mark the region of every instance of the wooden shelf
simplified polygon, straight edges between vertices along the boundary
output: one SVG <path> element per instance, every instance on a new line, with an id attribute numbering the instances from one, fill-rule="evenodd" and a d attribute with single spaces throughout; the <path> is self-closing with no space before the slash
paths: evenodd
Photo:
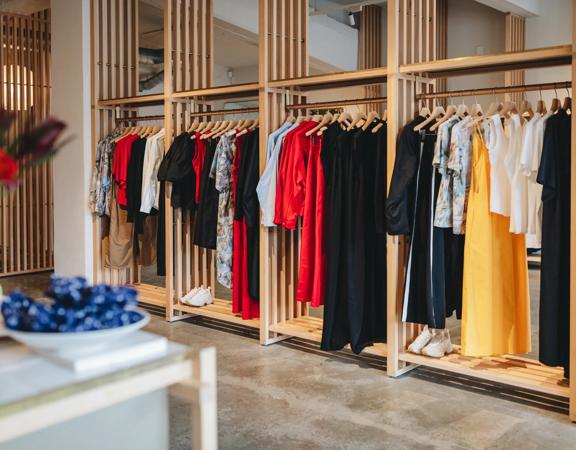
<path id="1" fill-rule="evenodd" d="M 215 298 L 212 304 L 201 307 L 194 307 L 177 302 L 174 306 L 175 310 L 190 314 L 204 316 L 253 328 L 259 329 L 260 324 L 258 319 L 246 320 L 242 319 L 241 315 L 232 313 L 232 303 L 229 301 Z"/>
<path id="2" fill-rule="evenodd" d="M 323 319 L 310 316 L 301 316 L 303 317 L 293 319 L 270 326 L 270 331 L 303 339 L 305 339 L 320 343 L 322 338 Z M 386 344 L 379 343 L 370 347 L 366 347 L 363 351 L 363 353 L 386 357 L 387 353 Z M 351 349 L 348 345 L 346 348 Z"/>
<path id="3" fill-rule="evenodd" d="M 571 45 L 564 45 L 523 51 L 485 55 L 453 58 L 420 63 L 400 65 L 400 73 L 409 74 L 421 74 L 425 73 L 429 76 L 435 78 L 458 75 L 464 75 L 487 72 L 526 69 L 539 67 L 572 64 Z"/>
<path id="4" fill-rule="evenodd" d="M 271 88 L 290 88 L 297 89 L 302 91 L 328 89 L 351 86 L 366 85 L 381 83 L 386 82 L 387 72 L 386 67 L 378 68 L 318 75 L 280 80 L 271 81 L 267 84 Z"/>
<path id="5" fill-rule="evenodd" d="M 563 369 L 545 366 L 537 361 L 522 357 L 510 355 L 497 357 L 469 357 L 463 356 L 458 353 L 454 353 L 438 359 L 406 352 L 399 355 L 399 360 L 411 363 L 448 371 L 464 375 L 523 388 L 548 394 L 557 395 L 564 397 L 569 397 L 569 388 L 563 377 Z"/>
<path id="6" fill-rule="evenodd" d="M 248 83 L 244 84 L 217 87 L 193 90 L 176 92 L 172 94 L 172 99 L 191 98 L 201 98 L 204 100 L 209 100 L 228 99 L 250 97 L 257 97 L 259 90 L 259 83 Z"/>
<path id="7" fill-rule="evenodd" d="M 128 97 L 117 98 L 101 100 L 97 102 L 98 107 L 123 106 L 128 106 L 132 105 L 145 106 L 160 105 L 164 103 L 164 94 L 153 94 L 151 95 Z"/>
<path id="8" fill-rule="evenodd" d="M 139 284 L 132 287 L 136 288 L 139 294 L 139 302 L 153 305 L 162 307 L 166 307 L 166 290 L 165 288 L 147 284 Z"/>

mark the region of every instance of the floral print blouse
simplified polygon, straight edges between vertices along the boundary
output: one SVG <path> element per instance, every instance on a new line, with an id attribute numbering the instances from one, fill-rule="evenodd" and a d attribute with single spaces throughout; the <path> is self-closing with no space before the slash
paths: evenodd
<path id="1" fill-rule="evenodd" d="M 232 191 L 232 164 L 236 150 L 235 141 L 235 132 L 231 135 L 223 135 L 218 142 L 210 173 L 210 177 L 215 179 L 215 188 L 219 193 L 218 208 L 217 231 L 216 254 L 216 263 L 217 281 L 224 286 L 232 289 L 233 234 L 234 206 Z"/>
<path id="2" fill-rule="evenodd" d="M 436 143 L 433 165 L 441 176 L 441 180 L 438 193 L 434 221 L 434 226 L 444 228 L 452 228 L 452 205 L 451 174 L 448 165 L 450 146 L 450 138 L 452 129 L 460 119 L 456 116 L 453 116 L 439 126 Z"/>

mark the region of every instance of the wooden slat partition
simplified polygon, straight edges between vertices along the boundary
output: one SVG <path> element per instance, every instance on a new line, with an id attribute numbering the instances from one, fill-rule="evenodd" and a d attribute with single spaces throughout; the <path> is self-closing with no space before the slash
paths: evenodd
<path id="1" fill-rule="evenodd" d="M 128 102 L 114 102 L 115 99 L 135 97 L 138 93 L 138 0 L 91 0 L 91 19 L 92 39 L 91 43 L 92 63 L 91 85 L 92 91 L 93 162 L 95 158 L 98 141 L 110 133 L 116 126 L 115 122 L 116 110 L 122 118 L 134 115 L 135 111 Z M 92 225 L 94 241 L 93 247 L 95 260 L 93 278 L 95 282 L 105 282 L 114 284 L 137 282 L 138 271 L 134 262 L 126 269 L 112 269 L 105 264 L 108 245 L 106 233 L 109 218 L 93 216 Z"/>
<path id="2" fill-rule="evenodd" d="M 40 122 L 49 115 L 50 107 L 50 12 L 47 10 L 28 16 L 0 13 L 0 36 L 2 43 L 0 47 L 0 105 L 16 113 L 16 119 L 7 136 L 7 144 L 12 143 L 17 136 L 23 132 L 28 124 Z M 51 162 L 37 167 L 21 170 L 21 181 L 17 188 L 9 191 L 0 187 L 0 277 L 47 270 L 53 269 L 53 223 L 52 219 L 53 201 L 52 193 Z"/>
<path id="3" fill-rule="evenodd" d="M 266 149 L 268 134 L 279 126 L 284 115 L 286 101 L 293 103 L 303 101 L 302 95 L 286 94 L 269 87 L 270 81 L 304 77 L 308 75 L 308 57 L 307 48 L 308 26 L 308 0 L 260 0 L 259 38 L 260 64 L 259 72 L 260 86 L 259 106 L 260 110 L 260 171 L 264 170 L 266 163 Z M 292 320 L 307 314 L 308 306 L 295 301 L 295 291 L 297 283 L 301 233 L 300 225 L 292 232 L 281 228 L 260 228 L 261 271 L 260 308 L 260 336 L 262 344 L 269 344 L 283 338 L 271 329 L 274 325 Z"/>
<path id="4" fill-rule="evenodd" d="M 511 13 L 507 13 L 505 19 L 505 52 L 515 52 L 525 50 L 525 18 L 521 16 Z M 505 71 L 505 86 L 515 86 L 524 84 L 525 78 L 525 70 Z M 522 100 L 523 93 L 505 94 L 506 99 L 516 102 L 519 108 Z"/>
<path id="5" fill-rule="evenodd" d="M 382 54 L 381 50 L 382 46 L 382 7 L 378 5 L 367 5 L 362 8 L 360 23 L 360 69 L 368 69 L 382 67 Z M 376 98 L 382 96 L 382 87 L 380 84 L 364 86 L 364 98 Z M 372 110 L 376 110 L 381 116 L 385 109 L 384 104 L 379 105 L 366 108 Z"/>

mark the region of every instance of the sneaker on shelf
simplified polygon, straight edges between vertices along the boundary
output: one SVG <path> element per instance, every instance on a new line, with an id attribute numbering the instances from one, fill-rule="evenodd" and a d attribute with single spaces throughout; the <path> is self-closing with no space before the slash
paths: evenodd
<path id="1" fill-rule="evenodd" d="M 434 334 L 428 345 L 422 349 L 422 354 L 432 357 L 436 358 L 440 358 L 447 354 L 451 353 L 453 350 L 448 330 L 440 330 Z"/>
<path id="2" fill-rule="evenodd" d="M 417 354 L 421 354 L 422 349 L 428 344 L 432 337 L 432 334 L 427 325 L 426 325 L 423 330 L 417 338 L 409 345 L 408 350 L 409 352 Z"/>
<path id="3" fill-rule="evenodd" d="M 180 299 L 182 303 L 187 303 L 188 299 L 189 300 L 195 295 L 202 289 L 204 289 L 204 288 L 203 284 L 201 287 L 196 287 L 194 288 Z"/>
<path id="4" fill-rule="evenodd" d="M 192 306 L 201 307 L 212 303 L 213 301 L 210 288 L 202 288 L 191 298 L 187 300 L 187 304 Z"/>

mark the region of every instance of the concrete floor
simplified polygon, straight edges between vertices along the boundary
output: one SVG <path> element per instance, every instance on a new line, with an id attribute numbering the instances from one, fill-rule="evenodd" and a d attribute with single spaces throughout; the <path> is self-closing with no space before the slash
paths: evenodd
<path id="1" fill-rule="evenodd" d="M 147 329 L 176 341 L 195 346 L 215 345 L 218 352 L 218 391 L 220 448 L 225 449 L 402 449 L 438 448 L 443 449 L 576 449 L 576 425 L 572 425 L 565 414 L 554 412 L 565 410 L 565 403 L 550 398 L 548 407 L 554 411 L 526 404 L 527 399 L 509 390 L 466 383 L 447 374 L 420 368 L 396 380 L 388 378 L 382 368 L 386 362 L 368 357 L 358 359 L 345 352 L 327 354 L 316 350 L 317 345 L 295 340 L 266 347 L 260 346 L 253 333 L 237 327 L 227 331 L 216 321 L 202 320 L 169 324 L 155 316 Z M 174 400 L 171 405 L 172 450 L 189 449 L 188 407 Z M 7 291 L 14 285 L 28 286 L 31 293 L 46 283 L 36 276 L 0 280 Z"/>

